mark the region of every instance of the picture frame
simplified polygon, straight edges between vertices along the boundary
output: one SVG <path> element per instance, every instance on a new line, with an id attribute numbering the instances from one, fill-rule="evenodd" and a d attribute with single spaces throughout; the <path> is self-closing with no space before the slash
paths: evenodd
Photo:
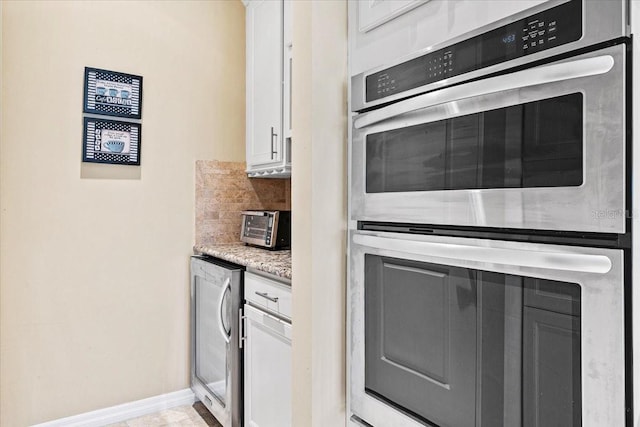
<path id="1" fill-rule="evenodd" d="M 83 128 L 83 153 L 82 158 L 83 162 L 113 164 L 140 166 L 141 156 L 141 124 L 127 121 L 113 120 L 91 117 L 85 117 Z"/>
<path id="2" fill-rule="evenodd" d="M 85 67 L 83 109 L 84 113 L 112 116 L 133 119 L 141 119 L 142 107 L 142 100 L 143 78 L 140 76 L 112 71 L 89 67 Z"/>

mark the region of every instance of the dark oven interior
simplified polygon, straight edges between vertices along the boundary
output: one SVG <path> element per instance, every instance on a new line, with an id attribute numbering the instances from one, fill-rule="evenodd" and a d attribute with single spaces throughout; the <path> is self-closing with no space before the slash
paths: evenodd
<path id="1" fill-rule="evenodd" d="M 577 284 L 399 259 L 367 254 L 365 258 L 365 388 L 367 393 L 381 399 L 426 424 L 463 427 L 468 426 L 561 426 L 581 426 L 581 287 Z"/>

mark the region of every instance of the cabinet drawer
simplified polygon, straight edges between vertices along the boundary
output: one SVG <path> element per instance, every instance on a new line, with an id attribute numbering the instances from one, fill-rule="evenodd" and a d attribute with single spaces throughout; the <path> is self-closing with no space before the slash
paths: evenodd
<path id="1" fill-rule="evenodd" d="M 257 306 L 265 308 L 284 317 L 291 319 L 292 312 L 291 303 L 291 290 L 289 285 L 249 272 L 245 272 L 245 300 Z"/>

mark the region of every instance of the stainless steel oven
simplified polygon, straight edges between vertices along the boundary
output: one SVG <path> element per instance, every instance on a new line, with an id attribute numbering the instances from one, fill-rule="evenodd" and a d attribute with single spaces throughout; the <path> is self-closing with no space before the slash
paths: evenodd
<path id="1" fill-rule="evenodd" d="M 352 231 L 350 235 L 349 342 L 351 419 L 359 425 L 410 427 L 429 425 L 462 427 L 527 426 L 625 426 L 624 282 L 624 254 L 622 250 L 438 236 L 421 236 L 386 232 Z"/>
<path id="2" fill-rule="evenodd" d="M 621 44 L 545 64 L 434 91 L 356 116 L 353 121 L 351 190 L 352 218 L 358 220 L 527 229 L 615 233 L 626 233 L 625 197 L 626 145 L 626 45 Z"/>
<path id="3" fill-rule="evenodd" d="M 350 218 L 348 310 L 349 418 L 353 424 L 378 427 L 631 426 L 630 342 L 630 224 L 627 213 L 631 192 L 628 97 L 630 77 L 627 1 L 550 1 L 489 26 L 352 78 L 350 156 Z"/>

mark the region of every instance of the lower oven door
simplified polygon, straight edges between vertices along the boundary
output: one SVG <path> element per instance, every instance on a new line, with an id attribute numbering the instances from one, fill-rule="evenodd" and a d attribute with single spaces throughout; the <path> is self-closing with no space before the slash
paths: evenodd
<path id="1" fill-rule="evenodd" d="M 430 425 L 459 427 L 498 426 L 623 426 L 625 422 L 624 293 L 624 253 L 620 250 L 433 236 L 420 236 L 380 232 L 352 231 L 350 239 L 349 332 L 350 382 L 350 410 L 354 421 L 360 420 L 377 427 L 397 427 Z"/>

